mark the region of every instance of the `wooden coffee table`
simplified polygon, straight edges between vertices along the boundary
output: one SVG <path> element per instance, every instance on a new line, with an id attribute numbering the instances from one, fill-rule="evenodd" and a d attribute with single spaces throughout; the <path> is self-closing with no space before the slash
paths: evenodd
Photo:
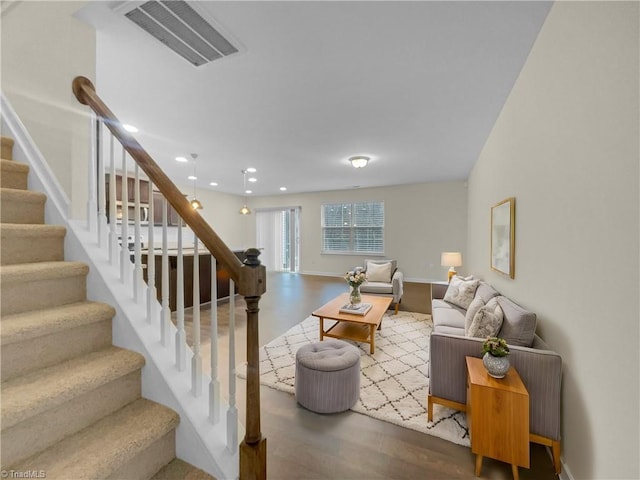
<path id="1" fill-rule="evenodd" d="M 373 354 L 375 350 L 375 331 L 381 327 L 382 318 L 392 302 L 392 297 L 362 295 L 362 302 L 372 304 L 372 308 L 364 315 L 340 313 L 339 309 L 349 302 L 349 294 L 346 293 L 335 298 L 312 313 L 312 315 L 319 318 L 319 336 L 321 341 L 325 337 L 330 337 L 342 339 L 347 339 L 370 344 L 370 353 Z M 324 319 L 337 321 L 336 323 L 324 331 Z"/>

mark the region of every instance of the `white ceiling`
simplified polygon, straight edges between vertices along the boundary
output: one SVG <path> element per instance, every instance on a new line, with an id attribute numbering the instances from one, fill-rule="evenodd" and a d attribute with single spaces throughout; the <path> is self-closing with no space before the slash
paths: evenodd
<path id="1" fill-rule="evenodd" d="M 223 27 L 241 47 L 242 53 L 196 68 L 111 9 L 114 2 L 90 2 L 80 14 L 97 27 L 97 91 L 121 121 L 141 128 L 136 137 L 178 185 L 188 185 L 194 166 L 175 162 L 175 156 L 198 152 L 198 189 L 205 188 L 241 195 L 243 190 L 241 168 L 256 167 L 258 182 L 251 185 L 255 195 L 280 194 L 278 187 L 285 185 L 290 193 L 466 179 L 522 67 L 550 8 L 550 2 L 487 2 L 306 1 L 200 2 L 196 6 Z M 372 157 L 368 168 L 356 170 L 348 165 L 347 157 L 361 153 Z M 213 180 L 220 184 L 214 188 L 207 185 Z"/>

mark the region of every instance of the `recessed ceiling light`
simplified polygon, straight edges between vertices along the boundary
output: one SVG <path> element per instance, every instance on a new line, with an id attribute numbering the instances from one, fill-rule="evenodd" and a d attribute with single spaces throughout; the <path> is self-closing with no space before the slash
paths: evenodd
<path id="1" fill-rule="evenodd" d="M 253 183 L 257 182 L 257 178 L 253 177 L 249 177 L 251 178 L 248 178 L 248 181 Z"/>
<path id="2" fill-rule="evenodd" d="M 257 169 L 253 167 L 249 167 L 245 170 L 249 173 L 256 173 L 257 171 Z"/>
<path id="3" fill-rule="evenodd" d="M 138 128 L 132 125 L 126 124 L 124 124 L 122 125 L 125 130 L 132 133 L 135 133 L 139 131 Z"/>
<path id="4" fill-rule="evenodd" d="M 197 177 L 193 175 L 191 175 L 187 177 L 189 178 L 187 179 L 192 180 L 197 180 Z"/>
<path id="5" fill-rule="evenodd" d="M 216 182 L 210 182 L 209 185 L 212 186 L 218 186 L 218 183 Z"/>
<path id="6" fill-rule="evenodd" d="M 252 192 L 252 190 L 245 190 L 246 195 L 247 194 L 251 194 Z"/>
<path id="7" fill-rule="evenodd" d="M 175 158 L 176 161 L 184 163 L 189 161 L 188 160 L 186 157 L 185 157 L 179 156 Z"/>
<path id="8" fill-rule="evenodd" d="M 283 186 L 278 189 L 281 191 L 286 191 L 287 189 L 288 188 Z"/>

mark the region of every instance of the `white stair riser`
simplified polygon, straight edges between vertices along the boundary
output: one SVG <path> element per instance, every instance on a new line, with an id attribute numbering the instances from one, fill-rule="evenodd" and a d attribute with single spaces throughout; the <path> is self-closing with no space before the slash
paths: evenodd
<path id="1" fill-rule="evenodd" d="M 3 465 L 12 465 L 40 452 L 66 437 L 79 431 L 141 397 L 141 390 L 140 369 L 104 385 L 94 390 L 76 397 L 62 404 L 17 424 L 1 432 L 2 458 Z M 53 424 L 57 428 L 49 428 Z"/>
<path id="2" fill-rule="evenodd" d="M 1 352 L 2 368 L 2 380 L 6 381 L 19 375 L 23 375 L 40 368 L 44 368 L 81 355 L 104 348 L 112 343 L 112 327 L 110 319 L 98 323 L 94 323 L 62 331 L 56 333 L 3 346 Z"/>

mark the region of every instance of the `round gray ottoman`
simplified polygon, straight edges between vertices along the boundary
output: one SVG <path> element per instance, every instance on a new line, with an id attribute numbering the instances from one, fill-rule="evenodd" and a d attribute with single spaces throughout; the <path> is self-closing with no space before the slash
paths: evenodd
<path id="1" fill-rule="evenodd" d="M 358 348 L 346 342 L 335 339 L 330 339 L 310 344 L 301 347 L 296 354 L 295 391 L 297 401 L 306 408 L 317 413 L 333 413 L 345 411 L 352 407 L 357 401 L 359 397 L 360 379 L 360 352 Z"/>

